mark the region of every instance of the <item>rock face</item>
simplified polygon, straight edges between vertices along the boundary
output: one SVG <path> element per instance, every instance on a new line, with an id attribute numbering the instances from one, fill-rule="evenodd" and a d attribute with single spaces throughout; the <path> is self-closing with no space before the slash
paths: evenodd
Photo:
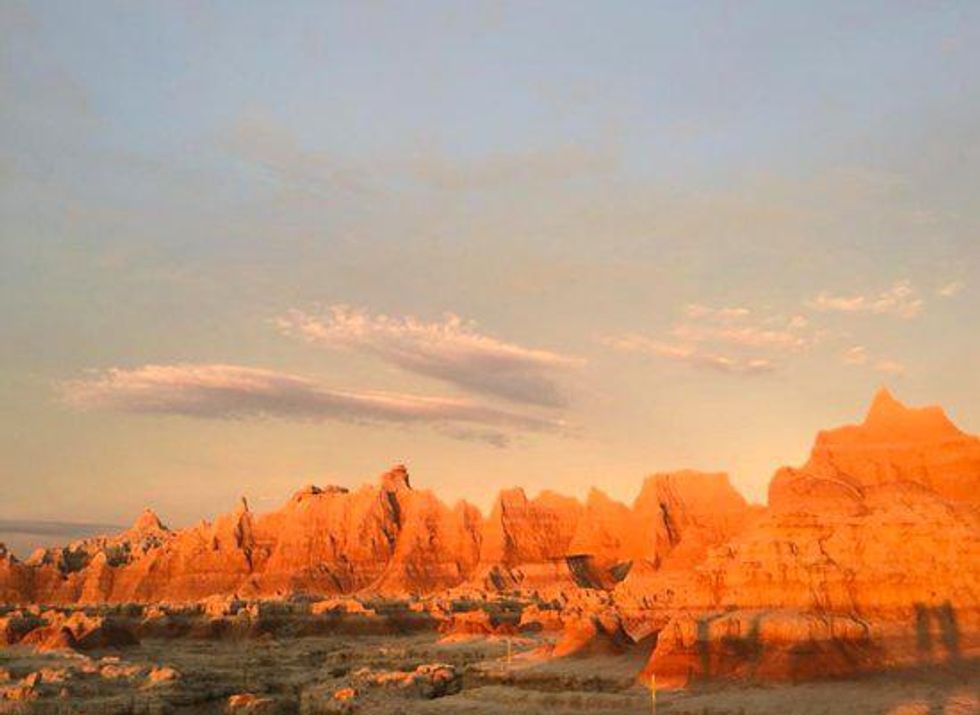
<path id="1" fill-rule="evenodd" d="M 179 531 L 168 530 L 151 510 L 144 511 L 131 528 L 117 535 L 83 540 L 62 548 L 40 550 L 23 563 L 0 551 L 0 598 L 7 603 L 191 602 L 215 596 L 261 597 L 305 593 L 332 595 L 362 592 L 392 596 L 422 595 L 467 584 L 484 592 L 504 590 L 566 592 L 581 589 L 611 589 L 630 572 L 646 574 L 699 561 L 710 546 L 722 543 L 743 524 L 750 510 L 722 474 L 683 472 L 650 477 L 631 508 L 593 489 L 584 505 L 573 498 L 546 491 L 531 500 L 521 488 L 502 491 L 487 519 L 465 501 L 449 508 L 430 491 L 413 489 L 405 466 L 395 466 L 374 484 L 351 491 L 344 488 L 308 486 L 294 494 L 280 509 L 256 516 L 244 499 L 230 513 Z"/>
<path id="2" fill-rule="evenodd" d="M 917 485 L 946 500 L 980 506 L 980 494 L 977 489 L 980 472 L 980 439 L 961 432 L 939 407 L 907 408 L 884 389 L 876 395 L 863 423 L 819 432 L 808 463 L 798 470 L 786 468 L 777 473 L 770 486 L 770 507 L 781 510 L 793 509 L 797 503 L 814 499 L 828 499 L 846 504 L 858 500 L 869 490 L 887 485 Z M 835 510 L 842 505 L 830 503 L 830 508 Z"/>
<path id="3" fill-rule="evenodd" d="M 647 479 L 634 505 L 636 520 L 643 524 L 654 524 L 652 539 L 646 534 L 647 547 L 642 556 L 664 568 L 675 569 L 687 569 L 703 560 L 709 548 L 724 543 L 737 534 L 752 516 L 752 511 L 743 498 L 730 484 L 725 473 L 681 472 L 655 475 Z"/>
<path id="4" fill-rule="evenodd" d="M 684 568 L 703 559 L 708 548 L 722 544 L 745 526 L 753 511 L 731 486 L 725 474 L 684 471 L 649 476 L 632 508 L 615 501 L 596 489 L 591 490 L 584 506 L 575 500 L 546 491 L 531 501 L 520 488 L 501 493 L 484 527 L 478 579 L 482 585 L 499 589 L 538 589 L 550 587 L 612 588 L 630 574 L 655 573 L 664 568 Z"/>
<path id="5" fill-rule="evenodd" d="M 781 468 L 772 479 L 768 512 L 722 548 L 714 550 L 664 598 L 681 611 L 664 631 L 647 669 L 668 682 L 746 669 L 752 646 L 767 656 L 755 664 L 767 676 L 794 677 L 802 666 L 786 654 L 794 649 L 814 655 L 806 662 L 831 674 L 850 661 L 852 670 L 889 664 L 958 657 L 962 651 L 980 646 L 980 513 L 975 505 L 980 486 L 977 440 L 960 432 L 938 408 L 907 409 L 886 392 L 880 392 L 862 424 L 820 433 L 807 464 L 798 469 Z M 733 635 L 743 640 L 741 650 L 730 647 Z M 779 622 L 778 636 L 766 625 Z"/>
<path id="6" fill-rule="evenodd" d="M 773 609 L 756 611 L 744 610 L 678 616 L 659 633 L 656 651 L 639 680 L 646 682 L 655 673 L 659 687 L 685 686 L 692 677 L 734 678 L 761 681 L 798 680 L 849 675 L 874 668 L 882 656 L 881 649 L 875 644 L 867 624 L 852 616 Z"/>
<path id="7" fill-rule="evenodd" d="M 38 651 L 76 650 L 81 651 L 123 647 L 137 644 L 139 640 L 129 627 L 113 618 L 101 616 L 88 616 L 82 610 L 69 614 L 51 608 L 37 616 L 18 612 L 0 619 L 0 631 L 4 636 L 4 644 L 15 644 L 31 647 Z"/>
<path id="8" fill-rule="evenodd" d="M 309 591 L 323 593 L 350 592 L 367 586 L 379 578 L 393 554 L 402 519 L 404 495 L 410 491 L 407 473 L 400 467 L 382 475 L 377 486 L 365 486 L 353 492 L 332 488 L 307 488 L 294 495 L 284 507 L 257 520 L 254 530 L 253 585 L 258 592 Z"/>
<path id="9" fill-rule="evenodd" d="M 408 493 L 403 500 L 402 527 L 389 563 L 372 589 L 385 594 L 417 594 L 430 593 L 457 585 L 470 575 L 478 562 L 481 542 L 482 517 L 475 507 L 463 501 L 450 510 L 430 490 Z"/>
<path id="10" fill-rule="evenodd" d="M 4 545 L 0 543 L 0 602 L 7 603 L 16 603 L 28 600 L 33 590 L 34 572 L 18 561 L 9 553 Z"/>
<path id="11" fill-rule="evenodd" d="M 534 499 L 529 499 L 522 488 L 504 491 L 500 494 L 484 526 L 480 553 L 479 570 L 476 579 L 482 586 L 491 589 L 539 588 L 551 584 L 574 585 L 574 580 L 565 559 L 583 509 L 577 500 L 550 492 L 544 492 Z"/>
<path id="12" fill-rule="evenodd" d="M 703 562 L 711 551 L 734 538 L 760 517 L 762 509 L 748 505 L 740 494 L 734 490 L 724 473 L 682 472 L 655 474 L 646 480 L 634 504 L 632 520 L 628 528 L 641 539 L 632 549 L 638 556 L 615 589 L 620 602 L 632 609 L 663 608 L 673 600 L 673 584 L 686 581 L 693 567 Z M 649 525 L 644 529 L 638 529 L 636 525 Z"/>

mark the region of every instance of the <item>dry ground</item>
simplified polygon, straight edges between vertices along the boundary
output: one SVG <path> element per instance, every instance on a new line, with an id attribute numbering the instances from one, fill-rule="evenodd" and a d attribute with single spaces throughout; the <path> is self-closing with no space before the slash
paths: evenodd
<path id="1" fill-rule="evenodd" d="M 641 647 L 626 655 L 544 661 L 527 655 L 543 642 L 538 639 L 513 639 L 513 658 L 508 665 L 506 640 L 484 639 L 442 644 L 434 634 L 404 636 L 332 636 L 278 639 L 270 637 L 244 640 L 146 639 L 141 645 L 114 652 L 93 653 L 90 657 L 60 654 L 38 654 L 19 648 L 0 650 L 0 668 L 9 671 L 8 683 L 43 668 L 50 669 L 37 688 L 40 697 L 24 704 L 0 701 L 0 711 L 98 715 L 104 713 L 166 713 L 194 715 L 225 712 L 228 695 L 249 691 L 270 700 L 261 712 L 343 713 L 346 706 L 333 699 L 333 692 L 354 682 L 357 670 L 408 671 L 424 663 L 451 663 L 462 676 L 460 692 L 432 699 L 422 698 L 415 690 L 362 686 L 353 712 L 414 715 L 439 714 L 506 715 L 639 714 L 652 712 L 650 693 L 632 682 L 648 651 Z M 849 680 L 751 688 L 723 682 L 683 692 L 659 692 L 656 712 L 662 715 L 975 715 L 980 714 L 980 663 L 972 662 Z M 168 665 L 181 673 L 180 679 L 150 684 L 148 676 L 151 666 Z"/>

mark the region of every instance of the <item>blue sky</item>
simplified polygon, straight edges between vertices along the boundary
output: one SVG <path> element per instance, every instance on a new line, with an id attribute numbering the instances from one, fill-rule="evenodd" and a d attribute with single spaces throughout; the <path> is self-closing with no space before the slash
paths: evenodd
<path id="1" fill-rule="evenodd" d="M 148 502 L 177 524 L 221 510 L 243 491 L 265 509 L 304 481 L 356 483 L 396 461 L 407 460 L 420 483 L 486 506 L 497 488 L 517 484 L 583 494 L 591 483 L 631 500 L 644 473 L 687 466 L 729 470 L 740 490 L 761 501 L 773 468 L 803 459 L 815 429 L 858 418 L 875 387 L 886 382 L 909 402 L 941 402 L 966 430 L 979 426 L 976 316 L 980 262 L 975 187 L 980 185 L 978 11 L 975 3 L 213 3 L 7 2 L 2 7 L 0 142 L 0 475 L 6 494 L 0 518 L 125 522 Z"/>

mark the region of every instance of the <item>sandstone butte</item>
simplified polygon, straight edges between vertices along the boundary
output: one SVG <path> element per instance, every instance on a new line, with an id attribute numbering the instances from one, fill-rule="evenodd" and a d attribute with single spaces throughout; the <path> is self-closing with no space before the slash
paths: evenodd
<path id="1" fill-rule="evenodd" d="M 980 651 L 980 440 L 960 431 L 938 407 L 907 408 L 882 389 L 862 423 L 819 433 L 808 461 L 801 468 L 780 468 L 770 482 L 768 506 L 751 506 L 732 488 L 726 474 L 685 471 L 649 476 L 631 506 L 593 489 L 584 502 L 547 491 L 531 499 L 520 487 L 502 492 L 486 518 L 471 504 L 446 505 L 430 491 L 414 489 L 403 465 L 358 489 L 306 486 L 277 510 L 255 515 L 244 500 L 228 515 L 181 530 L 170 530 L 148 509 L 125 532 L 38 551 L 22 563 L 0 547 L 0 601 L 13 604 L 181 603 L 221 596 L 276 598 L 299 594 L 411 597 L 454 593 L 489 599 L 507 593 L 532 600 L 520 620 L 565 629 L 551 656 L 600 652 L 649 637 L 656 644 L 641 678 L 679 686 L 699 677 L 801 678 L 960 657 Z M 537 606 L 559 603 L 557 611 Z"/>

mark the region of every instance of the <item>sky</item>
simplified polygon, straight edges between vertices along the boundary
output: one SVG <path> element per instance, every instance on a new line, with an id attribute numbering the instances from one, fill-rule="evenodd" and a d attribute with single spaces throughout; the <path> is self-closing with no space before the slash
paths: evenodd
<path id="1" fill-rule="evenodd" d="M 0 5 L 0 538 L 18 551 L 133 520 L 147 504 L 175 527 L 226 511 L 244 494 L 257 511 L 274 508 L 305 483 L 358 485 L 398 462 L 408 464 L 414 485 L 488 508 L 499 489 L 515 485 L 584 496 L 592 485 L 631 503 L 647 473 L 685 468 L 727 471 L 745 497 L 760 503 L 776 467 L 803 462 L 817 430 L 858 420 L 881 384 L 910 404 L 941 403 L 964 430 L 980 433 L 977 306 L 980 302 L 980 4 L 969 2 L 276 2 L 5 2 Z"/>

